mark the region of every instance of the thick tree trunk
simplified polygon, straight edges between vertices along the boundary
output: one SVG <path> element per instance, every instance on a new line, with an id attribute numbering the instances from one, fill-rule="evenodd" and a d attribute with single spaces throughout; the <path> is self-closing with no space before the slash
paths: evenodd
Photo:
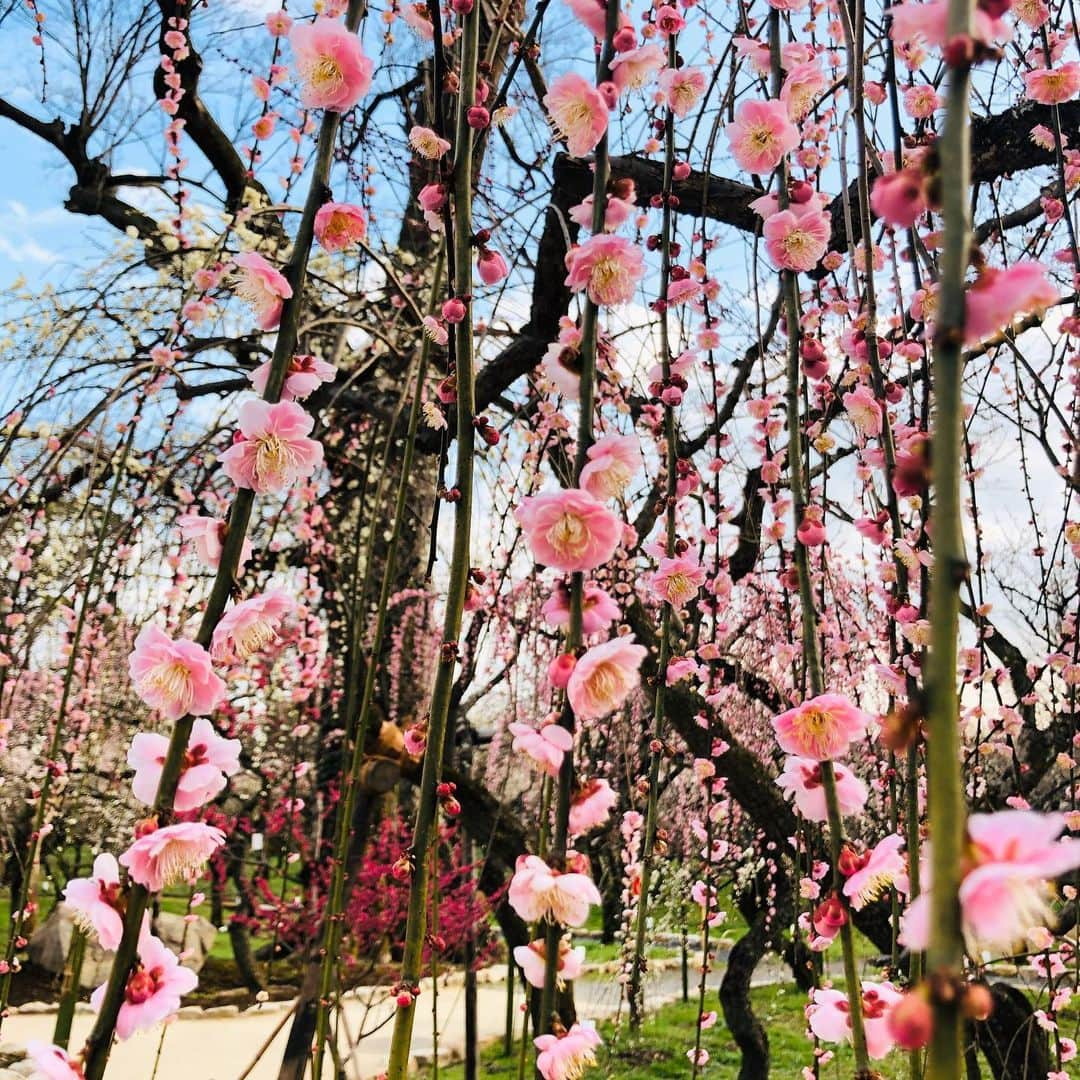
<path id="1" fill-rule="evenodd" d="M 765 928 L 766 913 L 759 912 L 744 935 L 738 940 L 731 950 L 719 993 L 720 1002 L 726 1023 L 741 1052 L 742 1058 L 737 1080 L 761 1080 L 769 1075 L 769 1044 L 765 1029 L 753 1012 L 749 998 L 751 979 L 758 963 L 767 952 L 768 938 Z"/>
<path id="2" fill-rule="evenodd" d="M 1047 1036 L 1035 1020 L 1030 1000 L 1021 990 L 999 981 L 990 986 L 994 1007 L 987 1021 L 975 1025 L 975 1038 L 990 1067 L 994 1080 L 1042 1080 L 1052 1068 Z"/>
<path id="3" fill-rule="evenodd" d="M 323 930 L 321 924 L 316 936 L 309 944 L 305 953 L 304 973 L 297 1004 L 277 1080 L 303 1080 L 315 1034 L 321 963 L 320 949 Z M 357 801 L 351 834 L 347 851 L 346 896 L 350 893 L 371 832 L 378 800 L 362 794 Z"/>
<path id="4" fill-rule="evenodd" d="M 235 962 L 245 987 L 253 993 L 257 993 L 263 989 L 262 983 L 258 975 L 252 950 L 250 936 L 247 926 L 241 921 L 237 919 L 231 919 L 228 925 L 228 932 Z"/>

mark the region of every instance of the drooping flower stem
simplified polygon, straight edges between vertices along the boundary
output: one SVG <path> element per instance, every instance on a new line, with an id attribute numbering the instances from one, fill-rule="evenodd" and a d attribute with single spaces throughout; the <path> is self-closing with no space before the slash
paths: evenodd
<path id="1" fill-rule="evenodd" d="M 969 118 L 970 70 L 965 66 L 950 69 L 945 127 L 940 146 L 944 232 L 938 316 L 933 347 L 934 409 L 931 428 L 933 561 L 929 591 L 930 642 L 926 665 L 928 802 L 931 855 L 930 933 L 927 957 L 928 971 L 935 980 L 958 978 L 962 972 L 964 949 L 958 893 L 962 870 L 966 814 L 960 756 L 959 702 L 956 684 L 960 587 L 967 573 L 962 527 L 961 476 L 964 465 L 963 448 L 962 352 L 966 302 L 964 282 L 970 241 L 969 186 L 971 169 Z M 963 1028 L 959 994 L 937 994 L 933 1002 L 934 1018 L 926 1075 L 929 1080 L 949 1080 L 964 1073 Z M 973 16 L 972 0 L 949 0 L 948 36 L 970 35 Z"/>
<path id="2" fill-rule="evenodd" d="M 587 297 L 583 310 L 580 348 L 579 409 L 577 439 L 573 472 L 573 485 L 577 487 L 593 438 L 593 417 L 595 397 L 598 330 L 598 306 Z M 554 814 L 549 862 L 559 868 L 565 863 L 569 842 L 569 820 L 574 783 L 574 756 L 572 751 L 564 755 L 555 787 Z M 553 1029 L 559 950 L 563 927 L 550 920 L 545 931 L 545 977 L 541 995 L 537 1035 L 550 1033 Z M 604 231 L 609 171 L 608 135 L 606 131 L 595 148 L 591 233 L 598 236 Z M 564 646 L 567 653 L 575 653 L 582 644 L 584 573 L 576 572 L 571 575 L 569 622 Z M 613 0 L 607 0 L 605 34 L 597 66 L 597 83 L 610 79 L 610 63 L 614 53 L 612 40 L 618 24 L 619 5 Z M 574 714 L 567 699 L 563 705 L 560 724 L 573 734 L 575 728 Z M 548 817 L 545 813 L 540 827 L 543 834 Z"/>
<path id="3" fill-rule="evenodd" d="M 475 5 L 463 20 L 453 185 L 453 265 L 452 282 L 455 295 L 465 301 L 470 313 L 453 328 L 457 386 L 456 417 L 457 450 L 456 483 L 458 491 L 441 652 L 430 701 L 427 740 L 413 838 L 413 869 L 400 980 L 409 989 L 419 982 L 427 918 L 428 886 L 428 850 L 436 830 L 438 809 L 436 789 L 441 771 L 463 613 L 469 581 L 474 437 L 473 417 L 475 405 L 471 303 L 472 281 L 472 249 L 473 131 L 466 116 L 475 96 L 480 28 L 480 8 Z M 416 1005 L 415 999 L 397 1009 L 387 1072 L 388 1080 L 402 1080 L 407 1075 Z"/>
<path id="4" fill-rule="evenodd" d="M 657 830 L 657 809 L 660 767 L 663 759 L 663 737 L 665 718 L 666 671 L 670 660 L 672 604 L 665 601 L 662 611 L 650 749 L 647 803 L 640 861 L 640 886 L 636 915 L 634 946 L 628 991 L 628 1005 L 631 1028 L 639 1029 L 644 1019 L 644 1005 L 642 980 L 646 964 L 645 952 L 649 899 Z M 659 297 L 662 308 L 659 321 L 663 377 L 666 381 L 671 375 L 671 355 L 667 297 L 670 282 L 672 218 L 671 194 L 675 153 L 674 146 L 674 115 L 669 107 L 664 114 L 665 155 L 662 191 L 661 266 Z M 677 484 L 677 434 L 673 404 L 664 402 L 664 420 L 666 485 L 663 499 L 665 510 L 665 552 L 668 557 L 675 557 Z M 668 65 L 673 68 L 677 65 L 677 35 L 671 34 L 668 39 Z"/>
<path id="5" fill-rule="evenodd" d="M 878 340 L 876 288 L 872 269 L 874 261 L 864 94 L 865 6 L 860 0 L 853 18 L 846 4 L 838 8 L 844 31 L 848 60 L 848 74 L 856 131 L 858 211 L 862 247 L 865 330 L 865 342 L 874 395 L 882 411 L 881 447 L 884 461 L 885 495 L 894 549 L 893 560 L 895 575 L 894 599 L 898 605 L 907 604 L 909 595 L 909 577 L 907 565 L 895 552 L 895 544 L 903 536 L 898 497 L 893 482 L 896 470 L 895 443 L 888 408 Z M 917 797 L 905 802 L 906 827 L 905 836 L 909 865 L 909 901 L 919 895 L 919 822 Z M 918 750 L 915 742 L 907 753 L 905 787 L 907 792 L 917 791 L 918 771 Z M 894 84 L 891 89 L 894 114 L 896 166 L 900 166 L 902 149 L 896 103 L 897 89 Z M 895 663 L 905 643 L 894 623 L 890 628 L 890 662 Z M 915 950 L 910 957 L 909 978 L 914 984 L 921 976 L 922 954 Z M 895 888 L 891 890 L 894 911 L 893 930 L 893 952 L 897 950 L 898 898 Z M 907 673 L 906 682 L 909 703 L 917 697 L 918 689 L 915 677 Z M 893 781 L 891 805 L 893 814 L 898 815 L 896 787 Z M 888 45 L 888 57 L 895 68 L 892 40 Z M 917 1067 L 918 1053 L 912 1056 L 913 1068 Z"/>
<path id="6" fill-rule="evenodd" d="M 65 964 L 64 979 L 53 1036 L 53 1043 L 66 1050 L 69 1044 L 73 1018 L 81 987 L 81 977 L 87 942 L 87 933 L 77 925 L 73 929 L 71 942 Z"/>
<path id="7" fill-rule="evenodd" d="M 309 256 L 314 237 L 314 216 L 330 194 L 328 184 L 340 118 L 336 113 L 326 112 L 320 127 L 311 183 L 285 274 L 292 288 L 292 296 L 284 304 L 263 399 L 275 404 L 279 399 L 297 342 Z M 130 971 L 134 964 L 144 915 L 152 895 L 143 885 L 133 884 L 128 894 L 123 936 L 117 951 L 95 1025 L 88 1037 L 84 1053 L 85 1080 L 100 1080 L 104 1075 Z M 223 614 L 235 584 L 235 577 L 254 504 L 254 491 L 244 487 L 236 492 L 230 512 L 218 568 L 195 639 L 203 648 L 209 648 L 214 630 Z M 173 727 L 152 812 L 161 822 L 171 814 L 194 719 L 189 715 L 182 717 Z M 366 0 L 350 0 L 345 23 L 350 32 L 355 32 Z"/>
<path id="8" fill-rule="evenodd" d="M 857 1073 L 869 1068 L 869 1061 L 862 1010 L 862 991 L 858 971 L 850 909 L 840 929 L 841 946 L 846 990 L 848 999 L 850 1020 Z M 829 840 L 833 887 L 838 898 L 842 898 L 843 879 L 839 869 L 839 865 L 844 838 L 842 816 L 838 797 L 833 762 L 828 760 L 821 763 L 823 788 L 825 793 L 829 827 Z"/>
<path id="9" fill-rule="evenodd" d="M 803 520 L 807 499 L 807 490 L 803 470 L 803 443 L 800 389 L 801 377 L 799 342 L 800 309 L 797 276 L 794 271 L 781 270 L 781 279 L 787 335 L 787 370 L 786 409 L 789 442 L 787 460 L 795 526 Z M 818 638 L 817 617 L 806 545 L 796 537 L 794 549 L 800 604 L 804 676 L 811 696 L 817 696 L 825 690 Z M 862 1012 L 862 996 L 854 948 L 853 932 L 849 913 L 840 931 L 852 1040 L 857 1072 L 868 1070 L 869 1062 Z M 839 864 L 844 834 L 834 769 L 831 761 L 822 761 L 822 779 L 828 813 L 830 857 L 834 889 L 838 898 L 842 897 Z M 770 11 L 769 34 L 773 95 L 779 96 L 782 78 L 779 12 L 774 8 Z M 781 162 L 778 198 L 781 210 L 788 206 L 788 174 L 786 162 Z"/>
<path id="10" fill-rule="evenodd" d="M 387 544 L 374 627 L 361 691 L 354 676 L 346 687 L 345 730 L 350 733 L 353 741 L 350 763 L 342 778 L 343 788 L 335 825 L 331 880 L 323 916 L 322 949 L 316 1019 L 314 1076 L 321 1076 L 331 1009 L 332 980 L 342 938 L 348 856 L 359 781 L 369 734 L 376 681 L 385 638 L 390 597 L 393 592 L 397 570 L 397 559 L 411 479 L 431 345 L 426 335 L 421 343 L 395 501 L 390 538 Z M 442 286 L 446 250 L 440 248 L 431 285 L 428 313 L 436 311 Z M 356 609 L 353 644 L 354 654 L 363 648 L 363 635 L 356 629 L 365 622 Z M 394 442 L 392 429 L 387 438 L 385 471 Z M 373 552 L 368 552 L 368 566 L 373 562 Z"/>
<path id="11" fill-rule="evenodd" d="M 8 1011 L 7 1007 L 15 967 L 14 960 L 24 929 L 36 867 L 40 858 L 42 833 L 45 826 L 54 775 L 52 764 L 57 761 L 63 741 L 68 707 L 81 647 L 82 636 L 88 614 L 98 600 L 94 593 L 107 547 L 104 541 L 113 519 L 113 510 L 122 480 L 128 474 L 125 466 L 132 448 L 137 424 L 132 419 L 120 456 L 96 537 L 90 570 L 69 645 L 70 649 L 55 720 L 45 759 L 47 768 L 41 782 L 32 822 L 32 827 L 18 894 L 13 900 L 3 974 L 0 978 L 0 1028 Z M 137 416 L 141 406 L 134 411 Z"/>

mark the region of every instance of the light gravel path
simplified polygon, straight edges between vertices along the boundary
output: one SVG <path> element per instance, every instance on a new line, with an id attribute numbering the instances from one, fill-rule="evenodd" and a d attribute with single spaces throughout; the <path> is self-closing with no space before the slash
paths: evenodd
<path id="1" fill-rule="evenodd" d="M 108 1080 L 236 1080 L 275 1080 L 288 1032 L 291 1002 L 261 1005 L 239 1014 L 234 1007 L 203 1010 L 186 1008 L 165 1027 L 139 1033 L 114 1048 L 107 1075 Z M 382 1073 L 388 1056 L 394 1007 L 383 988 L 364 988 L 347 996 L 338 1041 L 344 1057 L 359 1035 L 364 1034 L 345 1071 L 350 1080 L 374 1080 Z M 464 990 L 459 976 L 438 990 L 439 1047 L 456 1060 L 464 1043 Z M 579 1016 L 599 1020 L 613 1015 L 619 1007 L 621 989 L 614 973 L 595 973 L 584 976 L 575 983 Z M 478 1018 L 481 1043 L 502 1037 L 505 1029 L 506 990 L 504 981 L 482 981 L 478 986 Z M 55 1010 L 36 1012 L 23 1009 L 7 1019 L 3 1027 L 3 1049 L 35 1039 L 51 1041 Z M 426 983 L 418 1004 L 413 1043 L 414 1056 L 429 1060 L 433 1050 L 432 991 Z M 682 990 L 678 967 L 665 966 L 647 976 L 647 1002 L 652 1008 L 677 996 Z M 75 1017 L 71 1046 L 80 1047 L 95 1019 L 88 1007 L 81 1007 Z M 273 1040 L 257 1065 L 245 1077 L 245 1072 L 266 1040 Z M 156 1074 L 153 1066 L 163 1037 L 164 1042 Z M 520 1006 L 524 1000 L 519 984 L 515 1003 Z M 521 1011 L 515 1012 L 520 1033 Z M 710 980 L 718 982 L 719 971 Z"/>

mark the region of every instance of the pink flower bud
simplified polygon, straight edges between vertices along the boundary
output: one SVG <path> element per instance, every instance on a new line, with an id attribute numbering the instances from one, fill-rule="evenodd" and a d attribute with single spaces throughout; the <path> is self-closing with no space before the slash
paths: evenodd
<path id="1" fill-rule="evenodd" d="M 460 298 L 454 297 L 444 302 L 442 306 L 442 314 L 444 319 L 450 323 L 461 323 L 465 318 L 467 313 L 465 304 Z"/>
<path id="2" fill-rule="evenodd" d="M 490 124 L 490 113 L 485 107 L 479 106 L 472 106 L 467 113 L 467 122 L 469 126 L 477 130 L 482 130 L 487 128 Z"/>
<path id="3" fill-rule="evenodd" d="M 609 110 L 614 110 L 618 102 L 619 91 L 614 82 L 606 81 L 597 85 L 597 91 L 603 99 Z"/>
<path id="4" fill-rule="evenodd" d="M 491 286 L 496 285 L 507 277 L 509 271 L 506 261 L 500 253 L 484 247 L 479 253 L 477 259 L 477 267 L 478 275 L 485 284 Z"/>
<path id="5" fill-rule="evenodd" d="M 571 654 L 565 653 L 555 658 L 548 667 L 548 675 L 551 682 L 557 689 L 565 689 L 577 662 L 575 657 Z"/>
<path id="6" fill-rule="evenodd" d="M 932 1033 L 933 1025 L 933 1017 L 932 1010 L 924 994 L 917 989 L 904 994 L 900 1001 L 895 1004 L 887 1014 L 886 1022 L 889 1033 L 901 1048 L 907 1050 L 916 1050 L 926 1045 Z"/>

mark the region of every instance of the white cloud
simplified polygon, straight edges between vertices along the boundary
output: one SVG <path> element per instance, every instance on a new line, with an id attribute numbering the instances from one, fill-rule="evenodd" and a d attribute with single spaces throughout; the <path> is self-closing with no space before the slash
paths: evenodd
<path id="1" fill-rule="evenodd" d="M 30 262 L 42 264 L 51 264 L 59 259 L 58 253 L 44 247 L 32 240 L 25 239 L 17 240 L 12 240 L 0 234 L 0 254 L 9 261 L 15 264 Z"/>

